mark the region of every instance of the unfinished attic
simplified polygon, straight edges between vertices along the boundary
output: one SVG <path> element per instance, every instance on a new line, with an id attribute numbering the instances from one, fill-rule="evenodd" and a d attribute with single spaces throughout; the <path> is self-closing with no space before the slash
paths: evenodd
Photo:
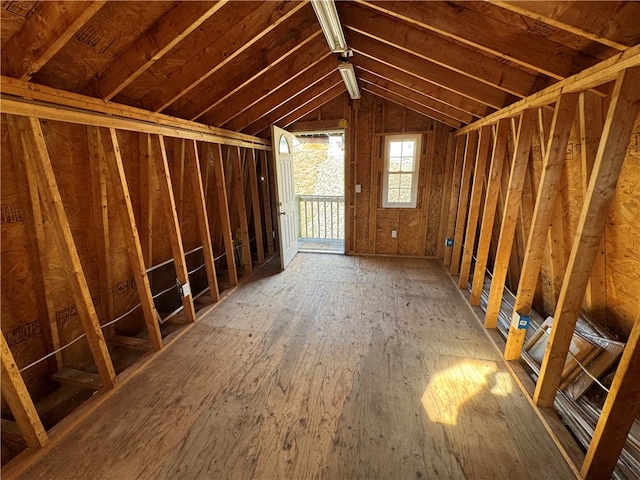
<path id="1" fill-rule="evenodd" d="M 2 474 L 5 479 L 139 478 L 374 479 L 640 479 L 640 2 L 630 1 L 216 1 L 97 1 L 3 1 L 1 5 L 1 210 Z M 340 254 L 298 253 L 305 246 L 333 244 Z M 301 191 L 300 171 L 312 177 Z M 319 191 L 318 181 L 338 190 Z"/>

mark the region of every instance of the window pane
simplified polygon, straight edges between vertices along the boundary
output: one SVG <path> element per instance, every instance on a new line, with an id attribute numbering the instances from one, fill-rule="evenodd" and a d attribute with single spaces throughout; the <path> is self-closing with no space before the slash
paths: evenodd
<path id="1" fill-rule="evenodd" d="M 413 156 L 414 154 L 414 150 L 415 142 L 413 141 L 405 141 L 403 142 L 402 143 L 402 155 L 405 156 Z"/>
<path id="2" fill-rule="evenodd" d="M 388 171 L 391 172 L 399 172 L 401 169 L 402 161 L 402 157 L 390 157 L 389 160 L 389 166 Z"/>
<path id="3" fill-rule="evenodd" d="M 286 154 L 290 153 L 290 151 L 288 143 L 284 135 L 281 135 L 279 145 L 279 152 L 282 153 Z"/>
<path id="4" fill-rule="evenodd" d="M 388 185 L 389 189 L 395 189 L 400 188 L 400 175 L 396 174 L 390 174 L 389 176 Z"/>
<path id="5" fill-rule="evenodd" d="M 402 155 L 402 144 L 403 142 L 402 142 L 393 141 L 389 142 L 389 155 L 392 157 L 398 157 Z"/>
<path id="6" fill-rule="evenodd" d="M 387 198 L 387 202 L 391 203 L 394 202 L 398 202 L 399 200 L 399 190 L 397 189 L 389 189 L 388 192 Z"/>
<path id="7" fill-rule="evenodd" d="M 412 183 L 412 179 L 413 175 L 409 174 L 402 174 L 397 176 L 401 177 L 399 178 L 400 182 L 399 187 L 404 189 L 408 189 L 411 190 Z"/>
<path id="8" fill-rule="evenodd" d="M 398 201 L 403 203 L 407 203 L 411 202 L 411 190 L 410 188 L 408 189 L 400 189 L 399 192 L 399 199 Z"/>
<path id="9" fill-rule="evenodd" d="M 414 161 L 413 157 L 404 157 L 402 158 L 401 167 L 401 171 L 406 172 L 411 172 L 413 171 L 413 167 Z"/>

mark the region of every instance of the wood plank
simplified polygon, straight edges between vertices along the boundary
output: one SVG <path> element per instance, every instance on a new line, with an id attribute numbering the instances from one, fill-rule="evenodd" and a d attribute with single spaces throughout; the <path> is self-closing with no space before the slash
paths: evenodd
<path id="1" fill-rule="evenodd" d="M 460 189 L 457 205 L 457 213 L 454 240 L 451 257 L 450 274 L 455 275 L 459 274 L 463 238 L 465 230 L 465 223 L 468 212 L 468 205 L 471 186 L 473 167 L 477 153 L 479 131 L 471 131 L 467 136 L 465 150 Z"/>
<path id="2" fill-rule="evenodd" d="M 3 333 L 0 335 L 1 383 L 2 397 L 8 404 L 25 441 L 28 446 L 36 448 L 44 446 L 48 441 L 48 437 L 36 410 L 23 379 L 16 364 Z"/>
<path id="3" fill-rule="evenodd" d="M 231 225 L 230 211 L 226 184 L 221 145 L 218 144 L 213 146 L 213 175 L 216 187 L 215 191 L 217 195 L 222 232 L 225 247 L 225 251 L 229 281 L 232 287 L 238 285 L 238 275 L 235 262 L 234 247 Z"/>
<path id="4" fill-rule="evenodd" d="M 160 349 L 163 344 L 160 332 L 157 313 L 153 301 L 139 237 L 137 229 L 129 190 L 124 169 L 123 161 L 116 132 L 114 129 L 101 129 L 99 133 L 109 170 L 109 181 L 112 192 L 116 200 L 118 215 L 122 226 L 124 239 L 144 317 L 145 322 L 151 343 L 154 349 Z"/>
<path id="5" fill-rule="evenodd" d="M 526 98 L 514 103 L 475 122 L 457 131 L 455 135 L 462 135 L 485 124 L 495 123 L 499 118 L 515 116 L 523 110 L 529 108 L 546 106 L 554 102 L 561 93 L 579 93 L 605 84 L 615 79 L 620 71 L 640 65 L 640 45 L 636 45 L 614 56 L 550 86 Z"/>
<path id="6" fill-rule="evenodd" d="M 184 179 L 185 163 L 185 139 L 174 139 L 173 146 L 173 161 L 171 166 L 168 170 L 174 195 L 175 207 L 178 223 L 180 225 L 182 224 L 184 211 L 184 191 L 185 183 Z"/>
<path id="7" fill-rule="evenodd" d="M 151 138 L 150 134 L 140 133 L 139 138 L 140 189 L 140 221 L 139 236 L 145 265 L 153 265 L 153 215 L 154 207 L 152 190 L 153 186 L 153 173 L 154 169 L 151 163 Z"/>
<path id="8" fill-rule="evenodd" d="M 640 411 L 640 383 L 638 379 L 640 375 L 640 313 L 636 318 L 618 366 L 609 392 L 607 396 L 581 469 L 581 473 L 585 480 L 593 480 L 611 477 L 632 425 Z"/>
<path id="9" fill-rule="evenodd" d="M 176 209 L 176 205 L 168 163 L 164 137 L 160 136 L 151 136 L 151 145 L 159 181 L 166 230 L 169 238 L 177 280 L 184 290 L 180 295 L 186 318 L 188 322 L 196 322 L 196 314 L 188 275 L 180 226 Z"/>
<path id="10" fill-rule="evenodd" d="M 100 144 L 99 131 L 97 127 L 88 127 L 87 131 L 89 155 L 92 196 L 94 216 L 95 241 L 99 267 L 98 273 L 100 288 L 100 311 L 103 324 L 115 319 L 113 291 L 112 287 L 113 281 L 113 273 L 109 221 L 107 167 L 104 152 Z M 108 336 L 113 336 L 115 327 L 109 327 Z"/>
<path id="11" fill-rule="evenodd" d="M 486 52 L 509 60 L 519 65 L 559 80 L 566 78 L 597 63 L 598 59 L 550 40 L 525 31 L 519 27 L 505 23 L 466 8 L 462 5 L 456 5 L 439 2 L 432 4 L 409 4 L 405 2 L 367 2 L 366 5 L 388 14 Z M 532 41 L 537 45 L 535 49 L 530 48 Z"/>
<path id="12" fill-rule="evenodd" d="M 485 172 L 490 150 L 492 150 L 491 142 L 493 135 L 491 126 L 486 126 L 481 129 L 478 148 L 475 163 L 469 208 L 466 224 L 465 237 L 461 264 L 458 282 L 459 288 L 466 290 L 468 284 L 472 260 L 477 236 L 478 224 L 478 220 L 482 203 L 482 196 L 483 186 L 485 182 Z"/>
<path id="13" fill-rule="evenodd" d="M 499 313 L 512 250 L 519 209 L 525 177 L 527 170 L 534 132 L 538 114 L 536 109 L 527 109 L 522 114 L 512 161 L 501 224 L 491 286 L 484 322 L 484 327 L 492 329 L 496 328 Z"/>
<path id="14" fill-rule="evenodd" d="M 452 185 L 453 181 L 452 177 L 454 168 L 456 143 L 458 143 L 450 133 L 447 140 L 447 147 L 445 164 L 443 173 L 444 177 L 442 192 L 442 199 L 440 207 L 440 215 L 438 235 L 437 239 L 436 256 L 444 261 L 447 233 L 447 228 L 450 206 L 451 194 L 447 194 L 452 191 Z"/>
<path id="15" fill-rule="evenodd" d="M 255 154 L 258 155 L 260 174 L 260 182 L 259 182 L 262 201 L 263 211 L 265 222 L 265 229 L 267 249 L 267 254 L 270 258 L 275 253 L 274 246 L 274 234 L 272 213 L 271 206 L 271 198 L 268 162 L 270 161 L 267 152 L 259 151 Z"/>
<path id="16" fill-rule="evenodd" d="M 52 375 L 52 379 L 61 383 L 75 385 L 96 390 L 100 390 L 102 387 L 100 376 L 94 373 L 71 368 L 63 368 Z"/>
<path id="17" fill-rule="evenodd" d="M 161 134 L 172 137 L 193 139 L 215 143 L 253 146 L 257 148 L 267 150 L 271 148 L 268 140 L 207 125 L 161 114 L 155 113 L 129 106 L 106 101 L 53 88 L 17 80 L 6 76 L 0 76 L 0 90 L 2 94 L 3 112 L 61 121 L 106 127 L 116 127 L 120 129 L 146 133 Z M 30 100 L 46 104 L 37 108 Z"/>
<path id="18" fill-rule="evenodd" d="M 42 205 L 47 216 L 51 219 L 55 240 L 77 309 L 84 332 L 94 360 L 98 369 L 103 385 L 110 388 L 115 384 L 115 373 L 95 309 L 71 231 L 51 162 L 42 130 L 39 120 L 34 118 L 10 117 L 10 121 L 16 122 L 16 128 L 20 130 L 23 141 L 23 148 L 30 153 L 26 158 L 31 163 L 36 175 L 38 189 L 43 200 Z"/>
<path id="19" fill-rule="evenodd" d="M 233 59 L 252 45 L 258 42 L 268 33 L 283 23 L 299 10 L 307 5 L 303 2 L 290 2 L 278 3 L 266 2 L 261 4 L 247 15 L 242 23 L 223 33 L 215 41 L 180 68 L 170 77 L 165 81 L 157 86 L 139 102 L 139 106 L 149 110 L 158 112 L 163 110 L 197 86 L 214 73 L 222 68 Z"/>
<path id="20" fill-rule="evenodd" d="M 455 157 L 452 159 L 454 163 L 452 175 L 452 184 L 449 205 L 449 211 L 446 230 L 446 239 L 453 242 L 455 233 L 455 229 L 458 206 L 464 159 L 465 137 L 460 136 L 455 139 Z M 453 245 L 445 245 L 443 265 L 448 266 L 451 264 L 451 260 L 453 249 Z"/>
<path id="21" fill-rule="evenodd" d="M 602 99 L 588 92 L 582 92 L 579 99 L 581 167 L 582 171 L 583 193 L 586 194 L 589 181 L 595 160 L 604 122 L 603 115 L 603 104 Z M 606 228 L 592 268 L 591 277 L 587 286 L 586 300 L 591 316 L 603 325 L 605 321 L 607 300 L 606 299 L 606 263 L 605 252 Z"/>
<path id="22" fill-rule="evenodd" d="M 2 54 L 2 71 L 4 75 L 24 80 L 28 80 L 50 60 L 97 11 L 105 4 L 107 0 L 95 1 L 70 1 L 42 2 L 38 4 L 19 30 L 3 45 Z"/>
<path id="23" fill-rule="evenodd" d="M 108 339 L 108 343 L 111 344 L 133 349 L 137 350 L 146 351 L 152 350 L 151 342 L 147 339 L 135 337 L 131 337 L 119 335 L 116 335 Z"/>
<path id="24" fill-rule="evenodd" d="M 623 50 L 638 43 L 640 35 L 636 32 L 633 37 L 633 28 L 629 28 L 640 13 L 639 7 L 632 2 L 608 2 L 596 3 L 576 1 L 564 2 L 561 6 L 550 3 L 534 1 L 513 1 L 491 0 L 493 4 L 536 20 L 619 50 Z M 603 8 L 610 8 L 604 12 Z"/>
<path id="25" fill-rule="evenodd" d="M 529 95 L 549 85 L 548 80 L 509 65 L 499 59 L 468 47 L 460 43 L 410 23 L 404 22 L 387 15 L 382 15 L 374 8 L 363 8 L 366 4 L 344 3 L 340 5 L 340 18 L 343 25 L 347 30 L 354 30 L 409 52 L 420 58 L 426 59 L 457 72 L 498 88 L 521 98 Z"/>
<path id="26" fill-rule="evenodd" d="M 548 233 L 547 245 L 549 246 L 551 265 L 551 272 L 552 274 L 551 283 L 554 300 L 557 302 L 566 268 L 565 250 L 563 207 L 563 201 L 561 192 L 560 191 L 554 203 L 551 224 Z M 561 188 L 567 189 L 567 182 L 561 182 Z"/>
<path id="27" fill-rule="evenodd" d="M 426 59 L 420 58 L 397 47 L 389 45 L 357 32 L 350 31 L 350 46 L 357 53 L 388 64 L 422 78 L 430 82 L 469 98 L 475 101 L 494 108 L 502 108 L 516 100 L 516 97 L 487 84 L 460 74 Z"/>
<path id="28" fill-rule="evenodd" d="M 484 282 L 486 268 L 493 229 L 498 198 L 500 191 L 503 167 L 508 153 L 508 143 L 511 126 L 510 119 L 501 119 L 497 126 L 489 173 L 487 181 L 487 187 L 476 256 L 475 269 L 469 303 L 474 306 L 478 306 Z"/>
<path id="29" fill-rule="evenodd" d="M 256 153 L 254 149 L 249 149 L 248 152 L 247 166 L 249 175 L 249 182 L 252 208 L 255 234 L 256 238 L 257 260 L 259 265 L 263 264 L 265 259 L 264 254 L 264 243 L 260 203 L 258 187 Z"/>
<path id="30" fill-rule="evenodd" d="M 241 151 L 239 147 L 229 147 L 229 152 L 231 160 L 232 195 L 233 195 L 235 211 L 238 216 L 241 242 L 242 244 L 242 254 L 243 264 L 246 273 L 251 273 L 253 269 L 248 224 L 248 220 L 245 199 L 246 197 L 243 182 L 243 171 Z"/>
<path id="31" fill-rule="evenodd" d="M 530 311 L 536 287 L 547 235 L 553 213 L 554 206 L 560 187 L 560 182 L 566 154 L 566 150 L 577 107 L 578 94 L 573 93 L 562 95 L 558 98 L 551 128 L 549 141 L 545 154 L 542 176 L 539 184 L 535 207 L 516 296 L 513 313 L 505 350 L 505 359 L 510 360 L 515 360 L 519 358 L 524 341 L 526 329 L 518 328 L 520 314 L 527 315 Z"/>
<path id="32" fill-rule="evenodd" d="M 216 12 L 225 4 L 228 0 L 219 0 L 215 2 L 180 2 L 156 21 L 152 27 L 120 53 L 98 74 L 83 88 L 82 93 L 104 99 L 109 101 L 143 73 Z"/>
<path id="33" fill-rule="evenodd" d="M 203 255 L 206 269 L 210 296 L 215 303 L 220 300 L 219 289 L 218 285 L 214 259 L 214 254 L 212 245 L 205 198 L 197 146 L 196 141 L 188 141 L 186 147 L 186 168 L 194 198 L 195 208 L 200 237 L 203 248 Z"/>
<path id="34" fill-rule="evenodd" d="M 560 377 L 583 300 L 591 270 L 600 243 L 618 178 L 623 164 L 630 137 L 640 106 L 640 91 L 637 87 L 640 83 L 640 67 L 620 73 L 613 92 L 594 166 L 571 251 L 566 273 L 554 315 L 554 322 L 535 392 L 534 399 L 539 406 L 552 406 L 560 382 Z"/>

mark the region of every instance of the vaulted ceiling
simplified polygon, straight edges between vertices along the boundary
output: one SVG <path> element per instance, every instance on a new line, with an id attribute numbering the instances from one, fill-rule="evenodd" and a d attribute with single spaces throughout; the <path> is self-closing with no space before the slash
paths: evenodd
<path id="1" fill-rule="evenodd" d="M 261 134 L 272 124 L 286 126 L 347 91 L 338 72 L 336 55 L 331 53 L 309 2 L 275 2 L 220 1 L 216 2 L 126 1 L 2 1 L 2 75 L 250 134 Z M 475 1 L 446 2 L 368 1 L 336 2 L 361 90 L 400 104 L 455 128 L 461 127 L 640 43 L 640 2 L 606 1 L 597 2 Z"/>

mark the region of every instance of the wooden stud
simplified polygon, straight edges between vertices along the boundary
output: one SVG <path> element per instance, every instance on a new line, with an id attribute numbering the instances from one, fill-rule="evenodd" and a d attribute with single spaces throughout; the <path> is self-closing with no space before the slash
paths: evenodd
<path id="1" fill-rule="evenodd" d="M 140 227 L 139 232 L 144 262 L 147 265 L 151 266 L 153 262 L 153 213 L 154 207 L 152 187 L 153 189 L 153 172 L 154 168 L 151 163 L 151 138 L 150 134 L 140 133 L 139 139 L 140 191 Z"/>
<path id="2" fill-rule="evenodd" d="M 239 147 L 229 147 L 229 152 L 231 160 L 231 174 L 233 189 L 232 193 L 234 197 L 236 210 L 239 221 L 240 234 L 242 245 L 242 256 L 246 273 L 251 273 L 253 269 L 247 215 L 245 191 L 243 183 L 243 169 L 241 152 Z"/>
<path id="3" fill-rule="evenodd" d="M 458 202 L 454 241 L 451 258 L 450 275 L 456 275 L 459 273 L 463 238 L 465 230 L 465 223 L 468 211 L 467 210 L 471 185 L 473 166 L 476 158 L 479 133 L 478 131 L 471 131 L 467 137 L 462 174 L 461 184 Z"/>
<path id="4" fill-rule="evenodd" d="M 21 186 L 20 193 L 29 211 L 25 217 L 25 221 L 29 230 L 28 243 L 32 265 L 32 270 L 36 287 L 35 292 L 38 309 L 41 319 L 46 320 L 45 338 L 51 351 L 57 351 L 61 348 L 60 337 L 56 317 L 56 311 L 50 291 L 50 267 L 47 251 L 47 241 L 44 228 L 45 221 L 42 208 L 33 161 L 25 159 L 29 153 L 28 149 L 23 147 L 23 138 L 13 118 L 8 117 L 7 126 L 9 131 L 17 182 Z M 57 352 L 50 362 L 50 368 L 54 371 L 64 366 L 62 352 Z"/>
<path id="5" fill-rule="evenodd" d="M 270 196 L 270 189 L 268 161 L 268 156 L 267 152 L 258 151 L 257 154 L 259 159 L 261 179 L 259 183 L 262 194 L 262 199 L 264 211 L 265 227 L 267 247 L 267 253 L 269 257 L 275 254 L 274 246 L 274 235 L 272 214 Z"/>
<path id="6" fill-rule="evenodd" d="M 254 224 L 254 228 L 256 239 L 257 258 L 258 264 L 264 264 L 264 241 L 262 227 L 262 221 L 260 211 L 260 201 L 259 197 L 257 173 L 256 153 L 254 149 L 248 149 L 248 165 L 249 183 Z"/>
<path id="7" fill-rule="evenodd" d="M 97 1 L 70 1 L 40 2 L 18 32 L 7 41 L 2 50 L 2 68 L 3 74 L 23 80 L 28 80 L 50 60 L 98 10 L 105 4 L 106 0 Z"/>
<path id="8" fill-rule="evenodd" d="M 554 205 L 558 195 L 567 146 L 577 106 L 578 94 L 562 94 L 558 99 L 551 128 L 549 142 L 546 149 L 542 175 L 537 195 L 532 224 L 529 235 L 515 301 L 514 309 L 504 354 L 506 360 L 515 360 L 519 358 L 524 341 L 526 329 L 518 328 L 521 314 L 529 314 L 534 296 L 547 235 L 553 213 Z"/>
<path id="9" fill-rule="evenodd" d="M 168 235 L 171 247 L 177 280 L 183 287 L 189 285 L 187 293 L 181 292 L 181 301 L 184 309 L 185 317 L 188 322 L 196 322 L 196 314 L 193 302 L 193 296 L 190 289 L 189 281 L 179 221 L 177 216 L 176 207 L 168 163 L 164 137 L 160 135 L 156 136 L 151 137 L 151 143 L 153 155 L 153 160 L 155 164 L 159 182 L 164 216 Z"/>
<path id="10" fill-rule="evenodd" d="M 529 109 L 524 111 L 520 119 L 520 125 L 512 162 L 501 225 L 489 298 L 485 315 L 484 326 L 488 328 L 496 328 L 499 313 L 502 301 L 503 292 L 508 270 L 513 243 L 523 186 L 528 164 L 537 117 L 537 109 Z"/>
<path id="11" fill-rule="evenodd" d="M 78 312 L 81 323 L 104 387 L 113 387 L 115 383 L 115 372 L 92 300 L 83 269 L 75 244 L 55 176 L 39 119 L 34 118 L 16 117 L 17 127 L 20 131 L 23 139 L 23 146 L 30 153 L 24 158 L 33 164 L 44 210 L 52 225 L 56 243 Z"/>
<path id="12" fill-rule="evenodd" d="M 184 210 L 184 194 L 185 150 L 185 139 L 174 139 L 174 157 L 172 167 L 169 171 L 172 182 L 172 186 L 175 202 L 175 206 L 178 222 L 181 226 Z"/>
<path id="13" fill-rule="evenodd" d="M 154 349 L 160 349 L 163 344 L 159 326 L 157 314 L 151 292 L 134 214 L 118 140 L 115 129 L 100 129 L 99 134 L 107 161 L 109 179 L 123 230 L 125 242 L 145 321 L 151 344 Z"/>
<path id="14" fill-rule="evenodd" d="M 556 308 L 552 330 L 541 368 L 533 400 L 540 406 L 552 406 L 560 382 L 560 378 L 583 300 L 593 263 L 600 243 L 618 178 L 623 164 L 630 137 L 640 106 L 640 67 L 620 72 L 613 92 L 601 139 L 573 244 L 559 299 Z"/>
<path id="15" fill-rule="evenodd" d="M 235 262 L 233 238 L 231 227 L 231 223 L 229 205 L 225 177 L 221 145 L 217 144 L 213 146 L 213 174 L 216 188 L 215 189 L 218 199 L 219 211 L 221 222 L 229 279 L 231 286 L 238 286 L 238 275 Z"/>
<path id="16" fill-rule="evenodd" d="M 226 4 L 228 0 L 220 0 L 214 3 L 208 2 L 180 2 L 154 23 L 153 27 L 144 33 L 125 49 L 116 56 L 113 61 L 83 89 L 83 93 L 99 97 L 106 100 L 110 100 L 137 78 L 222 7 Z"/>
<path id="17" fill-rule="evenodd" d="M 98 127 L 87 127 L 88 144 L 92 191 L 96 245 L 99 266 L 98 271 L 100 290 L 100 306 L 103 324 L 114 319 L 114 300 L 111 286 L 113 282 L 112 265 L 107 193 L 108 189 L 106 160 L 100 144 Z M 115 326 L 110 326 L 109 331 L 109 338 L 115 334 Z"/>
<path id="18" fill-rule="evenodd" d="M 640 314 L 638 314 L 619 363 L 612 383 L 588 449 L 580 472 L 585 480 L 597 480 L 611 477 L 632 425 L 640 410 L 640 383 L 638 379 L 640 375 Z"/>
<path id="19" fill-rule="evenodd" d="M 460 136 L 455 139 L 455 156 L 450 158 L 450 162 L 454 162 L 451 183 L 451 193 L 450 195 L 448 217 L 447 221 L 445 242 L 450 239 L 454 239 L 456 221 L 456 217 L 458 205 L 464 159 L 465 137 Z M 443 265 L 450 266 L 451 262 L 453 247 L 445 245 Z"/>
<path id="20" fill-rule="evenodd" d="M 454 164 L 456 140 L 449 134 L 447 141 L 446 159 L 443 173 L 444 177 L 444 181 L 442 189 L 442 201 L 440 207 L 440 217 L 436 249 L 436 256 L 444 261 L 445 244 L 448 215 L 450 206 L 450 196 L 446 193 L 451 191 L 452 175 Z"/>
<path id="21" fill-rule="evenodd" d="M 492 126 L 485 126 L 481 129 L 479 143 L 474 170 L 473 183 L 466 226 L 466 233 L 458 285 L 462 289 L 466 289 L 468 284 L 472 260 L 477 234 L 478 220 L 482 203 L 482 195 L 483 185 L 485 181 L 485 172 L 491 146 L 492 130 Z"/>
<path id="22" fill-rule="evenodd" d="M 216 303 L 220 299 L 212 245 L 205 198 L 196 141 L 187 141 L 185 151 L 187 176 L 189 176 L 191 186 L 194 196 L 195 209 L 200 236 L 203 248 L 203 253 L 209 288 L 209 292 L 212 300 Z"/>
<path id="23" fill-rule="evenodd" d="M 554 204 L 551 223 L 548 233 L 547 243 L 550 253 L 552 278 L 551 283 L 554 299 L 557 302 L 566 268 L 565 253 L 563 206 L 563 201 L 561 192 L 559 192 Z M 566 180 L 561 183 L 566 189 Z"/>
<path id="24" fill-rule="evenodd" d="M 510 119 L 501 119 L 498 123 L 491 162 L 490 170 L 487 182 L 487 192 L 485 198 L 485 202 L 476 257 L 476 262 L 470 299 L 470 304 L 476 306 L 480 304 L 480 297 L 484 283 L 485 273 L 494 224 L 497 203 L 500 192 L 503 166 L 507 157 L 508 149 L 507 145 L 510 132 Z"/>
<path id="25" fill-rule="evenodd" d="M 12 354 L 3 333 L 0 332 L 1 384 L 2 396 L 9 406 L 21 433 L 28 447 L 36 448 L 44 446 L 48 441 L 48 436 L 43 426 L 39 416 Z"/>
<path id="26" fill-rule="evenodd" d="M 580 96 L 579 104 L 582 176 L 583 192 L 586 194 L 589 181 L 595 160 L 604 122 L 603 117 L 603 103 L 601 98 L 589 92 L 582 92 Z M 605 323 L 607 301 L 606 284 L 605 244 L 606 238 L 606 228 L 594 262 L 587 290 L 586 303 L 593 318 L 601 324 Z"/>

